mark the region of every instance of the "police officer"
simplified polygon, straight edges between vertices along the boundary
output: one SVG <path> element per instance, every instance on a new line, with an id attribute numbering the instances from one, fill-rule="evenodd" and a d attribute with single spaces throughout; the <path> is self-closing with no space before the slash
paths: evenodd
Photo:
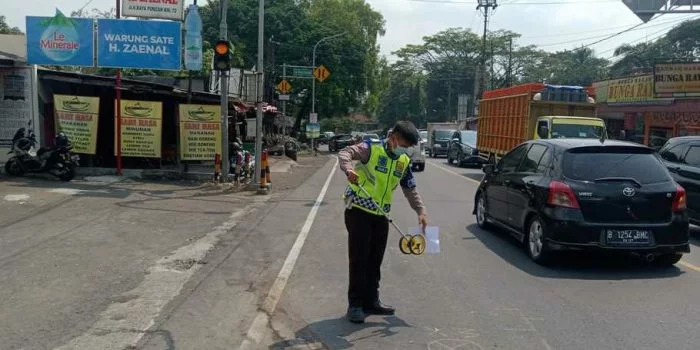
<path id="1" fill-rule="evenodd" d="M 346 174 L 349 184 L 344 195 L 347 206 L 345 213 L 345 223 L 348 231 L 349 265 L 348 311 L 346 316 L 352 323 L 363 323 L 367 315 L 393 315 L 395 311 L 393 307 L 383 304 L 379 298 L 380 269 L 387 243 L 389 223 L 374 204 L 378 204 L 387 214 L 391 209 L 394 190 L 400 186 L 409 203 L 419 216 L 419 224 L 425 229 L 428 220 L 425 206 L 416 188 L 416 182 L 411 171 L 410 159 L 406 154 L 407 148 L 416 145 L 420 139 L 419 132 L 413 124 L 407 121 L 401 121 L 394 126 L 390 135 L 384 142 L 374 144 L 368 141 L 347 147 L 339 152 L 340 169 Z M 357 186 L 360 185 L 371 195 L 371 199 Z M 354 166 L 352 161 L 358 161 Z"/>

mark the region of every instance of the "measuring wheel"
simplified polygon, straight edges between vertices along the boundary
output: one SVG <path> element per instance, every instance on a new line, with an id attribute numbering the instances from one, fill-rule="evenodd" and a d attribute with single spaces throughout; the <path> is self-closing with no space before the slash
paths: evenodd
<path id="1" fill-rule="evenodd" d="M 424 236 L 419 234 L 419 235 L 412 236 L 412 237 L 409 242 L 410 250 L 412 254 L 417 255 L 422 255 L 425 251 L 426 245 L 426 241 Z"/>
<path id="2" fill-rule="evenodd" d="M 408 255 L 412 254 L 412 251 L 410 245 L 410 240 L 413 238 L 409 238 L 406 236 L 402 236 L 400 240 L 399 241 L 399 245 L 400 251 L 404 254 Z"/>

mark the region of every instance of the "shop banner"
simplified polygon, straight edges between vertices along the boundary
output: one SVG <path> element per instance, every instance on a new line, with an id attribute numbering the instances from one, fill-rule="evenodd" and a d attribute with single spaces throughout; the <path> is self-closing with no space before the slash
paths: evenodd
<path id="1" fill-rule="evenodd" d="M 122 0 L 122 15 L 126 17 L 136 17 L 150 19 L 159 19 L 182 20 L 184 12 L 183 10 L 184 0 Z"/>
<path id="2" fill-rule="evenodd" d="M 654 91 L 658 97 L 675 97 L 700 96 L 700 63 L 665 63 L 655 65 L 654 74 Z"/>
<path id="3" fill-rule="evenodd" d="M 93 19 L 69 18 L 56 9 L 56 15 L 52 17 L 26 17 L 27 64 L 69 66 L 94 66 Z"/>
<path id="4" fill-rule="evenodd" d="M 216 154 L 222 154 L 222 138 L 220 117 L 221 111 L 221 107 L 217 105 L 206 105 L 180 104 L 179 109 L 180 141 L 180 154 L 182 160 L 206 160 L 210 161 L 214 160 Z"/>
<path id="5" fill-rule="evenodd" d="M 92 97 L 65 95 L 54 95 L 55 115 L 56 126 L 58 132 L 63 132 L 69 139 L 73 147 L 72 151 L 76 153 L 87 154 L 95 154 L 98 131 L 99 107 L 100 97 Z"/>
<path id="6" fill-rule="evenodd" d="M 644 75 L 622 79 L 610 80 L 608 86 L 607 103 L 612 104 L 624 103 L 627 104 L 649 102 L 654 99 L 653 86 L 653 75 Z"/>
<path id="7" fill-rule="evenodd" d="M 97 62 L 98 67 L 123 68 L 151 69 L 158 70 L 181 70 L 181 22 L 130 20 L 98 19 Z"/>
<path id="8" fill-rule="evenodd" d="M 33 120 L 33 97 L 37 90 L 32 84 L 31 73 L 31 68 L 19 67 L 15 68 L 0 68 L 0 148 L 11 147 L 13 136 L 19 128 L 25 128 L 29 127 L 29 122 Z M 41 129 L 34 124 L 35 132 Z M 8 152 L 3 150 L 0 158 Z"/>
<path id="9" fill-rule="evenodd" d="M 121 150 L 122 156 L 133 157 L 160 158 L 161 154 L 162 118 L 162 103 L 150 101 L 121 100 Z M 116 154 L 116 134 L 115 136 L 115 156 Z"/>

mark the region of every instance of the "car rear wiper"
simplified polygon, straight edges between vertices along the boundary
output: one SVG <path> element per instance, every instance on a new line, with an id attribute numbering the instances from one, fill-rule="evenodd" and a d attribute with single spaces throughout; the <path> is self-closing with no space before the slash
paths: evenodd
<path id="1" fill-rule="evenodd" d="M 637 180 L 633 178 L 627 177 L 602 177 L 604 178 L 600 178 L 593 180 L 596 182 L 630 182 L 634 183 L 637 187 L 642 187 L 642 184 Z"/>

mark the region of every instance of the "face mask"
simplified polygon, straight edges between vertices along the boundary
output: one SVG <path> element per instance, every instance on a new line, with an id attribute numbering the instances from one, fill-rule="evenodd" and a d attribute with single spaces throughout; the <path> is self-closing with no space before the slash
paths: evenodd
<path id="1" fill-rule="evenodd" d="M 387 146 L 388 151 L 392 153 L 396 156 L 400 156 L 407 153 L 407 148 L 395 145 L 393 144 L 395 143 L 391 142 L 387 144 L 388 148 Z"/>

